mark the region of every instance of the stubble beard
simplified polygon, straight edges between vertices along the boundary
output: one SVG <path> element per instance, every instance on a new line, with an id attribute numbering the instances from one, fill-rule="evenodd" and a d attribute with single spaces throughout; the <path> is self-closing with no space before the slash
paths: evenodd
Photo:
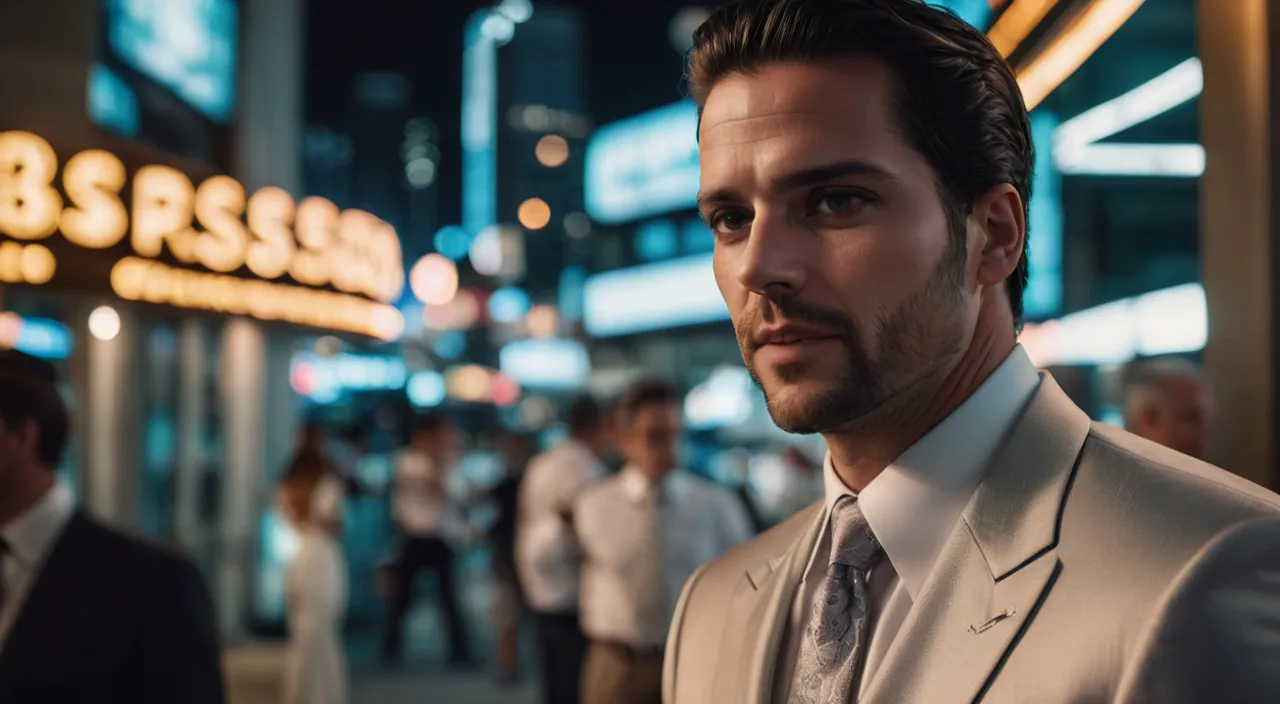
<path id="1" fill-rule="evenodd" d="M 882 312 L 877 318 L 874 359 L 863 351 L 860 332 L 847 317 L 841 326 L 840 342 L 846 351 L 843 371 L 836 371 L 824 391 L 802 399 L 782 399 L 780 394 L 771 395 L 755 366 L 750 325 L 738 331 L 738 339 L 748 373 L 765 395 L 767 408 L 775 425 L 788 433 L 809 434 L 833 432 L 855 424 L 895 401 L 904 390 L 939 373 L 940 362 L 958 354 L 962 347 L 963 331 L 954 314 L 961 304 L 966 250 L 953 241 L 929 281 L 894 310 Z M 811 379 L 818 373 L 811 362 L 801 361 L 776 366 L 773 373 L 778 383 L 785 386 Z"/>

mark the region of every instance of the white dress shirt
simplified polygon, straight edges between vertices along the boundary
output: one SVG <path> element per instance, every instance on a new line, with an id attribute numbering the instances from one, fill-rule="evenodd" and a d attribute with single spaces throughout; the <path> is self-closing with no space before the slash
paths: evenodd
<path id="1" fill-rule="evenodd" d="M 411 448 L 406 448 L 397 454 L 395 461 L 395 474 L 392 503 L 392 513 L 397 524 L 408 537 L 440 537 L 445 510 L 448 499 L 446 481 L 443 472 L 425 452 Z"/>
<path id="2" fill-rule="evenodd" d="M 696 569 L 728 549 L 753 537 L 750 521 L 739 499 L 726 489 L 675 469 L 658 485 L 657 554 L 660 574 L 645 574 L 647 561 L 633 558 L 649 549 L 654 535 L 645 533 L 654 484 L 641 472 L 628 466 L 618 475 L 600 482 L 583 493 L 575 509 L 575 524 L 584 555 L 580 614 L 583 631 L 593 639 L 620 643 L 636 647 L 662 647 L 683 585 Z M 660 589 L 662 616 L 654 621 L 641 617 L 639 590 L 647 587 Z"/>
<path id="3" fill-rule="evenodd" d="M 860 691 L 864 693 L 906 618 L 949 537 L 1001 443 L 1037 389 L 1041 378 L 1020 345 L 964 403 L 898 458 L 856 495 L 837 476 L 828 455 L 824 471 L 825 497 L 824 525 L 792 605 L 788 626 L 781 645 L 773 692 L 774 704 L 786 704 L 802 634 L 808 624 L 816 595 L 825 577 L 830 546 L 829 515 L 836 501 L 843 495 L 854 495 L 886 555 L 872 571 L 868 587 L 872 618 L 869 645 Z"/>
<path id="4" fill-rule="evenodd" d="M 0 529 L 0 534 L 8 546 L 8 552 L 0 558 L 0 570 L 6 586 L 5 601 L 0 607 L 0 649 L 1 651 L 24 602 L 54 546 L 74 512 L 74 501 L 68 487 L 58 482 L 33 505 Z"/>
<path id="5" fill-rule="evenodd" d="M 569 438 L 533 458 L 528 465 L 521 483 L 518 500 L 515 556 L 518 575 L 528 603 L 534 611 L 542 613 L 577 613 L 580 580 L 581 554 L 573 529 L 565 520 L 582 490 L 605 475 L 605 466 L 589 447 L 576 439 Z"/>

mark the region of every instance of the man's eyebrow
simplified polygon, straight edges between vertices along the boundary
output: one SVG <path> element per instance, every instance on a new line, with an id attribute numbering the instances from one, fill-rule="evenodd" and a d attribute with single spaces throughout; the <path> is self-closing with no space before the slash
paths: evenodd
<path id="1" fill-rule="evenodd" d="M 896 180 L 896 176 L 888 170 L 869 162 L 858 160 L 849 160 L 795 171 L 772 179 L 770 184 L 772 191 L 781 192 L 818 184 L 846 176 L 870 176 L 883 180 Z M 733 188 L 720 188 L 705 192 L 700 192 L 696 198 L 699 206 L 709 203 L 741 200 L 740 196 Z"/>
<path id="2" fill-rule="evenodd" d="M 892 180 L 896 178 L 891 172 L 875 164 L 859 160 L 849 160 L 800 170 L 772 179 L 771 186 L 774 191 L 779 192 L 817 184 L 847 176 L 870 176 L 884 180 Z"/>

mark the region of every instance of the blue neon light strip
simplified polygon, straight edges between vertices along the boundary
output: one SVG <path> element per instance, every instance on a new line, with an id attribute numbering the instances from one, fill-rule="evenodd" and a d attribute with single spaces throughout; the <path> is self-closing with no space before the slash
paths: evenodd
<path id="1" fill-rule="evenodd" d="M 20 317 L 17 339 L 13 341 L 13 349 L 44 359 L 65 359 L 70 356 L 74 345 L 74 335 L 66 325 L 56 321 L 40 318 L 28 318 Z"/>
<path id="2" fill-rule="evenodd" d="M 1059 122 L 1055 114 L 1037 109 L 1031 116 L 1032 135 L 1036 153 L 1028 227 L 1030 278 L 1024 294 L 1024 315 L 1030 319 L 1042 319 L 1057 315 L 1061 312 L 1063 297 L 1062 256 L 1063 244 L 1063 209 L 1061 187 L 1061 175 L 1056 166 L 1053 154 L 1053 136 Z"/>
<path id="3" fill-rule="evenodd" d="M 462 228 L 473 238 L 482 230 L 497 223 L 496 184 L 496 123 L 497 101 L 496 48 L 494 39 L 482 30 L 490 10 L 479 10 L 470 16 L 464 30 L 461 137 L 463 150 Z"/>

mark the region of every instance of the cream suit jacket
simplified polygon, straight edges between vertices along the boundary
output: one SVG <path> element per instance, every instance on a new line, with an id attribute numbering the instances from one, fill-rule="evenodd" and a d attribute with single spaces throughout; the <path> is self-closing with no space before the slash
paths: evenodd
<path id="1" fill-rule="evenodd" d="M 1042 383 L 988 469 L 861 700 L 873 704 L 1028 703 L 1085 703 L 1280 702 L 1280 497 L 1234 475 L 1090 420 L 1046 374 Z M 821 503 L 703 567 L 686 583 L 668 640 L 664 678 L 664 704 L 770 704 L 779 644 L 796 590 L 821 526 Z"/>

